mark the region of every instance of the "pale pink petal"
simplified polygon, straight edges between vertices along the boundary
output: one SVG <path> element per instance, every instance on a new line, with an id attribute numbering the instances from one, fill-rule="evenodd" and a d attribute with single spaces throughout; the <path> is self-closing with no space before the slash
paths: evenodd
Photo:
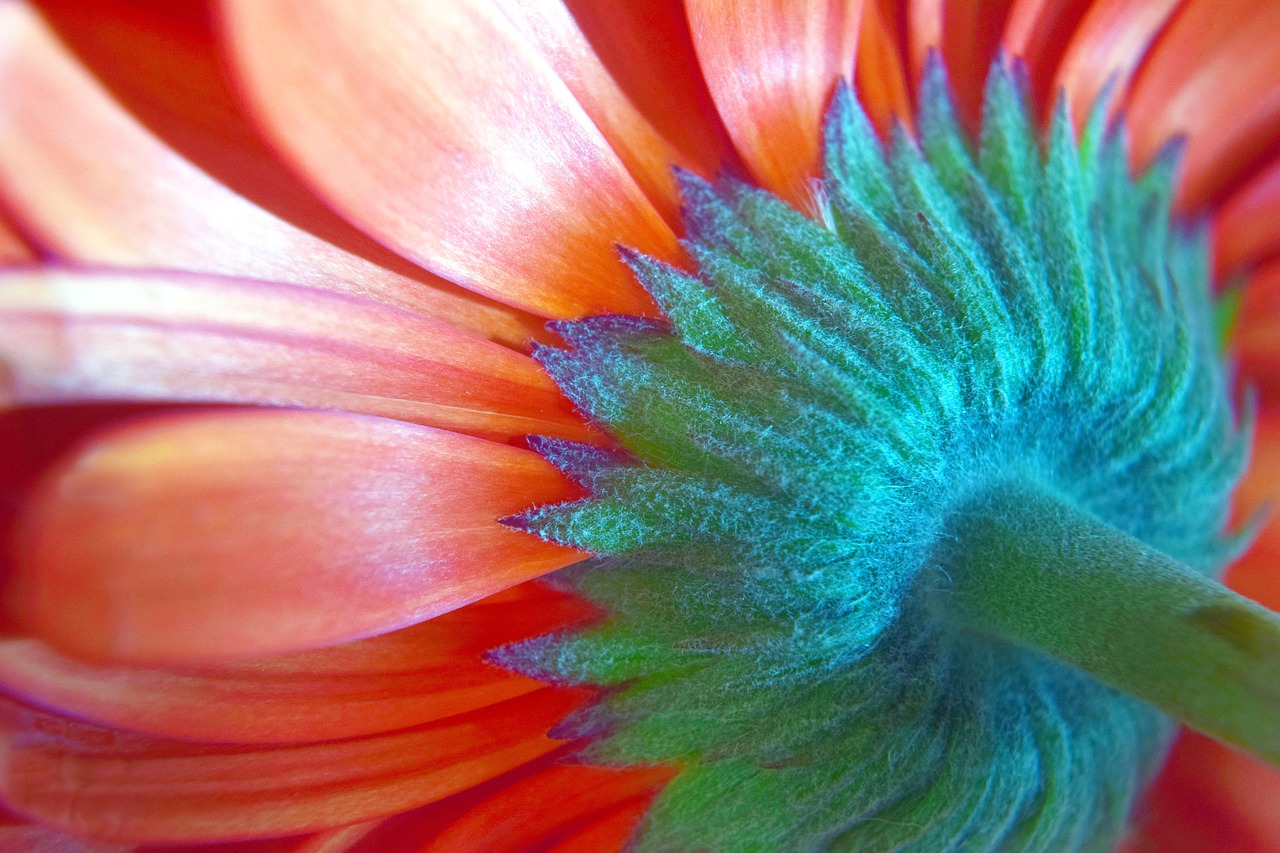
<path id="1" fill-rule="evenodd" d="M 256 657 L 355 639 L 420 622 L 583 558 L 584 554 L 507 528 L 498 520 L 537 505 L 576 499 L 581 493 L 536 453 L 425 427 L 362 416 L 264 410 L 158 416 L 100 435 L 69 462 L 48 474 L 20 517 L 10 607 L 32 634 L 74 654 L 150 663 Z"/>
<path id="2" fill-rule="evenodd" d="M 285 222 L 232 191 L 182 157 L 126 111 L 24 2 L 0 3 L 0 194 L 23 229 L 59 256 L 79 262 L 198 271 L 284 281 L 358 295 L 415 310 L 504 343 L 523 347 L 542 325 L 537 320 L 488 302 L 421 271 L 409 278 L 410 266 L 397 260 L 398 271 L 376 264 Z"/>
<path id="3" fill-rule="evenodd" d="M 810 180 L 820 173 L 821 121 L 838 79 L 851 78 L 863 0 L 688 0 L 686 7 L 695 47 L 713 98 L 738 151 L 761 185 L 804 209 L 813 205 Z"/>
<path id="4" fill-rule="evenodd" d="M 312 407 L 378 415 L 505 441 L 536 433 L 590 441 L 594 436 L 553 383 L 531 358 L 409 311 L 308 288 L 237 279 L 152 273 L 55 271 L 31 269 L 0 274 L 0 359 L 6 378 L 0 402 L 32 404 L 90 400 L 212 402 Z"/>
<path id="5" fill-rule="evenodd" d="M 253 106 L 272 136 L 341 213 L 383 243 L 432 270 L 481 293 L 548 317 L 576 317 L 593 313 L 653 313 L 652 302 L 616 257 L 618 243 L 669 258 L 677 256 L 675 238 L 564 82 L 495 4 L 484 0 L 375 0 L 354 5 L 340 0 L 224 0 L 231 55 Z"/>

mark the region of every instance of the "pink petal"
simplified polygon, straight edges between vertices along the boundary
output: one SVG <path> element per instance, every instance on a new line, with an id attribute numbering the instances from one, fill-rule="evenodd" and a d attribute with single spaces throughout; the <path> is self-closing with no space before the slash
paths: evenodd
<path id="1" fill-rule="evenodd" d="M 482 657 L 492 648 L 580 624 L 596 614 L 587 602 L 530 582 L 405 629 L 340 646 L 196 669 L 175 669 L 90 663 L 63 656 L 32 639 L 0 640 L 0 684 L 5 690 L 37 705 L 99 724 L 173 739 L 210 742 L 273 743 L 332 740 L 396 730 L 479 709 L 536 690 L 546 685 L 489 664 Z"/>
<path id="2" fill-rule="evenodd" d="M 1169 138 L 1185 134 L 1188 140 L 1178 202 L 1189 211 L 1218 198 L 1251 169 L 1261 165 L 1280 139 L 1280 11 L 1280 4 L 1272 0 L 1188 0 L 1158 39 L 1134 83 L 1126 108 L 1133 135 L 1133 158 L 1138 165 L 1147 162 Z"/>
<path id="3" fill-rule="evenodd" d="M 540 329 L 540 322 L 484 300 L 419 270 L 409 278 L 412 268 L 399 260 L 397 270 L 378 265 L 285 222 L 232 191 L 179 155 L 125 110 L 25 3 L 0 3 L 0 194 L 24 230 L 61 257 L 89 263 L 188 270 L 284 281 L 358 295 L 409 308 L 511 345 L 524 346 Z"/>
<path id="4" fill-rule="evenodd" d="M 28 816 L 94 838 L 138 842 L 229 840 L 315 831 L 367 821 L 433 802 L 470 788 L 554 750 L 560 744 L 546 735 L 547 730 L 588 697 L 586 691 L 547 688 L 470 713 L 393 733 L 318 744 L 264 746 L 191 744 L 150 738 L 84 724 L 10 704 L 4 705 L 0 731 L 6 751 L 0 790 L 10 807 Z"/>
<path id="5" fill-rule="evenodd" d="M 688 0 L 686 7 L 694 43 L 714 101 L 736 147 L 760 184 L 802 208 L 812 204 L 809 180 L 820 173 L 821 120 L 838 78 L 851 78 L 863 0 Z"/>
<path id="6" fill-rule="evenodd" d="M 671 258 L 678 254 L 673 235 L 564 82 L 493 2 L 375 0 L 355 5 L 337 0 L 226 0 L 224 19 L 231 38 L 231 58 L 254 108 L 270 133 L 307 176 L 348 219 L 396 251 L 469 288 L 548 317 L 573 317 L 602 312 L 653 313 L 652 302 L 617 259 L 617 243 Z"/>
<path id="7" fill-rule="evenodd" d="M 254 657 L 346 641 L 420 622 L 583 558 L 583 554 L 504 527 L 498 520 L 536 505 L 576 499 L 581 493 L 536 453 L 415 425 L 360 416 L 280 411 L 231 411 L 151 418 L 100 436 L 60 470 L 49 473 L 19 523 L 11 607 L 35 636 L 74 654 L 146 662 L 174 662 Z"/>
<path id="8" fill-rule="evenodd" d="M 592 433 L 532 358 L 405 310 L 312 289 L 246 280 L 170 274 L 30 270 L 0 273 L 0 361 L 7 369 L 6 388 L 0 390 L 0 400 L 23 404 L 92 400 L 213 402 L 300 406 L 378 415 L 505 441 L 532 433 L 592 441 Z"/>

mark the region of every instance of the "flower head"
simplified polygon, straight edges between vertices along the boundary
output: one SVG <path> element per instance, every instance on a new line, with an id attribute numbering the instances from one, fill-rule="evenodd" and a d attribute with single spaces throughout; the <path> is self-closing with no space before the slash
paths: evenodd
<path id="1" fill-rule="evenodd" d="M 1267 292 L 1276 231 L 1279 53 L 1264 36 L 1280 20 L 1271 2 L 859 3 L 336 2 L 81 3 L 10 0 L 0 6 L 0 196 L 9 215 L 0 310 L 0 355 L 7 369 L 9 606 L 16 633 L 0 647 L 7 762 L 0 786 L 19 840 L 161 843 L 277 838 L 300 849 L 750 848 L 1078 847 L 1118 838 L 1171 730 L 1154 706 L 1275 759 L 1275 730 L 1260 714 L 1276 664 L 1274 617 L 1206 580 L 1241 542 L 1224 525 L 1252 428 L 1221 355 L 1234 277 L 1250 276 L 1235 341 L 1262 399 L 1259 434 L 1271 433 Z M 1265 444 L 1243 494 L 1267 492 Z M 1153 803 L 1179 802 L 1168 780 Z"/>

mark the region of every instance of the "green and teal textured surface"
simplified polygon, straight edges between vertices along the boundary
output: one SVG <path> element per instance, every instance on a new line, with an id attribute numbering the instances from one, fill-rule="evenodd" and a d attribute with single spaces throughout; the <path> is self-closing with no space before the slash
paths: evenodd
<path id="1" fill-rule="evenodd" d="M 1077 136 L 1060 108 L 1043 136 L 1028 115 L 1017 73 L 999 64 L 988 82 L 981 139 L 974 144 L 956 123 L 942 69 L 932 60 L 922 88 L 917 137 L 900 131 L 883 146 L 847 87 L 836 92 L 825 123 L 825 178 L 815 186 L 813 219 L 743 182 L 680 176 L 692 274 L 630 252 L 624 257 L 670 321 L 602 316 L 556 326 L 569 346 L 539 350 L 538 358 L 581 410 L 616 436 L 626 451 L 612 452 L 544 438 L 535 447 L 591 490 L 586 501 L 534 509 L 508 523 L 601 556 L 559 576 L 611 614 L 578 634 L 542 638 L 496 652 L 501 663 L 548 680 L 610 686 L 604 701 L 568 720 L 557 734 L 593 736 L 585 760 L 622 764 L 676 763 L 685 768 L 658 799 L 635 842 L 639 850 L 964 849 L 1063 850 L 1104 847 L 1121 833 L 1133 800 L 1163 754 L 1170 724 L 1156 712 L 1036 653 L 975 633 L 948 616 L 947 523 L 954 510 L 1002 483 L 1023 483 L 1058 496 L 1176 559 L 1212 573 L 1231 545 L 1223 530 L 1230 491 L 1244 463 L 1248 432 L 1237 425 L 1217 335 L 1203 232 L 1176 224 L 1169 207 L 1177 153 L 1167 150 L 1141 178 L 1130 178 L 1123 132 L 1097 118 Z"/>

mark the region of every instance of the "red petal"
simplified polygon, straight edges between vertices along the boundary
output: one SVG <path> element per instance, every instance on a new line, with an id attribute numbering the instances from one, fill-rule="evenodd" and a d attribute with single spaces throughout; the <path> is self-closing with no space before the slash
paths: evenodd
<path id="1" fill-rule="evenodd" d="M 565 0 L 565 4 L 611 75 L 655 127 L 700 171 L 712 175 L 732 154 L 732 147 L 707 89 L 697 58 L 681 0 L 649 0 L 632 4 L 614 0 Z"/>
<path id="2" fill-rule="evenodd" d="M 1116 105 L 1122 102 L 1133 75 L 1146 55 L 1149 47 L 1174 14 L 1181 0 L 1099 0 L 1086 13 L 1065 51 L 1056 75 L 1054 90 L 1065 89 L 1076 127 L 1083 126 L 1103 89 L 1110 82 L 1114 87 L 1111 104 Z"/>
<path id="3" fill-rule="evenodd" d="M 423 846 L 423 853 L 468 852 L 478 850 L 514 850 L 537 849 L 559 840 L 638 797 L 652 798 L 675 774 L 668 768 L 638 768 L 621 770 L 581 765 L 553 765 L 512 783 L 465 811 Z"/>
<path id="4" fill-rule="evenodd" d="M 1280 9 L 1275 0 L 1188 0 L 1154 45 L 1151 54 L 1136 79 L 1126 108 L 1133 135 L 1133 161 L 1143 165 L 1169 139 L 1184 133 L 1188 138 L 1179 202 L 1184 209 L 1194 209 L 1219 196 L 1280 141 Z"/>
<path id="5" fill-rule="evenodd" d="M 1014 0 L 1005 26 L 1004 45 L 1009 54 L 1020 57 L 1026 65 L 1032 89 L 1033 100 L 1047 116 L 1058 94 L 1053 90 L 1053 79 L 1071 37 L 1094 0 Z"/>
<path id="6" fill-rule="evenodd" d="M 688 0 L 686 8 L 697 52 L 715 103 L 740 154 L 761 184 L 802 209 L 813 204 L 809 181 L 820 174 L 821 121 L 837 79 L 851 77 L 863 0 Z"/>
<path id="7" fill-rule="evenodd" d="M 1280 771 L 1196 733 L 1184 730 L 1172 751 L 1164 769 L 1147 798 L 1145 814 L 1136 831 L 1132 853 L 1160 853 L 1167 850 L 1182 853 L 1219 853 L 1223 851 L 1258 853 L 1280 850 L 1280 812 L 1275 807 L 1280 800 Z"/>
<path id="8" fill-rule="evenodd" d="M 564 839 L 548 847 L 548 853 L 597 853 L 604 851 L 625 850 L 630 839 L 635 835 L 639 824 L 652 805 L 653 795 L 642 795 L 607 812 L 602 816 L 570 832 Z"/>
<path id="9" fill-rule="evenodd" d="M 61 470 L 48 475 L 20 525 L 12 606 L 36 635 L 75 654 L 151 662 L 247 657 L 308 648 L 372 635 L 425 620 L 582 558 L 583 554 L 507 528 L 497 520 L 535 505 L 576 499 L 581 493 L 535 453 L 424 427 L 360 416 L 276 411 L 234 411 L 153 418 L 100 437 Z"/>
<path id="10" fill-rule="evenodd" d="M 30 270 L 0 274 L 0 357 L 9 372 L 2 398 L 25 404 L 85 400 L 217 402 L 304 406 L 379 415 L 504 441 L 533 433 L 592 441 L 592 433 L 533 359 L 411 312 L 311 289 L 237 279 L 138 273 L 79 273 Z"/>
<path id="11" fill-rule="evenodd" d="M 1260 169 L 1244 184 L 1230 196 L 1214 215 L 1216 262 L 1219 279 L 1261 261 L 1274 260 L 1280 253 L 1280 179 L 1280 156 L 1275 156 L 1265 168 Z"/>
<path id="12" fill-rule="evenodd" d="M 920 80 L 928 52 L 939 48 L 946 64 L 959 112 L 971 131 L 976 132 L 979 128 L 985 82 L 996 56 L 1005 22 L 1012 0 L 916 0 L 908 8 L 908 38 L 914 79 Z"/>
<path id="13" fill-rule="evenodd" d="M 880 133 L 887 138 L 894 118 L 908 128 L 912 125 L 912 109 L 910 89 L 904 64 L 905 59 L 900 48 L 903 34 L 899 30 L 898 10 L 895 3 L 884 0 L 872 0 L 865 5 L 857 53 L 856 81 L 858 98 Z"/>
<path id="14" fill-rule="evenodd" d="M 272 215 L 222 185 L 175 152 L 127 113 L 25 4 L 12 2 L 0 5 L 0 162 L 0 191 L 24 229 L 60 256 L 84 262 L 187 270 L 279 280 L 363 296 L 416 310 L 505 343 L 524 346 L 542 324 L 479 298 L 419 270 L 413 279 L 343 250 Z"/>
<path id="15" fill-rule="evenodd" d="M 19 234 L 14 224 L 6 214 L 0 211 L 0 265 L 15 265 L 31 263 L 38 257 L 25 238 Z"/>
<path id="16" fill-rule="evenodd" d="M 1232 335 L 1232 343 L 1243 381 L 1259 390 L 1265 407 L 1280 404 L 1280 260 L 1267 265 L 1251 276 L 1243 290 L 1243 299 Z"/>
<path id="17" fill-rule="evenodd" d="M 200 745 L 154 739 L 81 724 L 11 705 L 5 709 L 6 764 L 0 786 L 9 805 L 27 816 L 96 838 L 145 842 L 217 840 L 292 834 L 362 822 L 420 806 L 468 789 L 549 752 L 561 745 L 544 733 L 588 697 L 586 691 L 548 688 L 474 712 L 386 735 L 317 744 L 263 747 Z"/>
<path id="18" fill-rule="evenodd" d="M 1265 409 L 1256 426 L 1256 437 L 1250 460 L 1249 470 L 1237 488 L 1234 499 L 1236 524 L 1242 526 L 1260 518 L 1266 521 L 1261 531 L 1244 556 L 1229 568 L 1225 581 L 1234 589 L 1273 610 L 1280 610 L 1280 519 L 1276 511 L 1280 503 L 1280 411 Z"/>
<path id="19" fill-rule="evenodd" d="M 231 35 L 232 59 L 265 126 L 339 211 L 380 241 L 438 273 L 484 294 L 550 317 L 574 317 L 601 312 L 652 313 L 652 302 L 615 256 L 617 243 L 671 258 L 677 253 L 673 236 L 569 90 L 493 3 L 450 0 L 409 4 L 388 0 L 354 5 L 337 0 L 225 0 L 226 24 Z"/>
<path id="20" fill-rule="evenodd" d="M 173 739 L 218 742 L 260 743 L 332 740 L 395 730 L 482 708 L 542 688 L 540 683 L 486 663 L 482 655 L 496 647 L 579 624 L 595 615 L 593 608 L 584 601 L 531 582 L 409 628 L 340 646 L 210 668 L 177 670 L 84 663 L 58 654 L 34 640 L 0 640 L 0 686 L 30 702 L 100 724 Z"/>

